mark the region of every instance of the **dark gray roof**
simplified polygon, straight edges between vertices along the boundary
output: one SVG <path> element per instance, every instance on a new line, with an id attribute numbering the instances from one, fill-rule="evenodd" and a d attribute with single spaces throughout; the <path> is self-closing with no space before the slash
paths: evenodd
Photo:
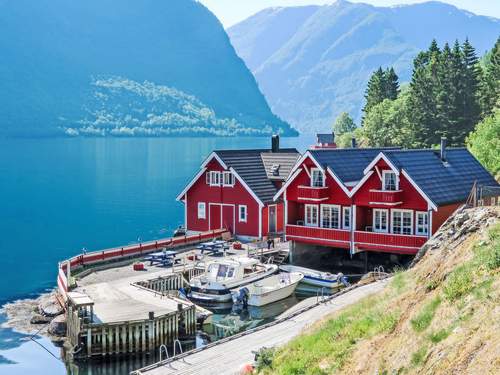
<path id="1" fill-rule="evenodd" d="M 495 186 L 499 186 L 495 180 L 488 172 L 474 157 L 466 148 L 450 148 L 446 150 L 446 164 L 440 160 L 439 150 L 396 150 L 383 152 L 394 165 L 397 169 L 404 169 L 413 180 L 436 205 L 442 205 L 465 201 L 469 194 L 475 181 L 480 185 Z"/>
<path id="2" fill-rule="evenodd" d="M 231 166 L 263 203 L 268 203 L 273 202 L 273 198 L 278 190 L 268 176 L 263 160 L 262 155 L 271 153 L 269 149 L 255 149 L 251 150 L 218 150 L 214 151 L 222 160 L 229 169 Z M 276 154 L 276 158 L 287 159 L 294 154 L 298 156 L 299 152 L 295 149 L 280 149 Z"/>
<path id="3" fill-rule="evenodd" d="M 355 149 L 335 149 L 313 150 L 309 151 L 320 165 L 328 167 L 345 183 L 360 180 L 363 176 L 363 171 L 379 153 L 383 152 L 396 168 L 403 169 L 431 200 L 438 206 L 453 203 L 466 201 L 475 181 L 480 185 L 493 186 L 500 186 L 495 180 L 466 148 L 448 148 L 446 152 L 446 163 L 441 162 L 439 150 L 426 149 L 422 150 L 404 150 L 393 148 L 375 148 L 369 149 L 357 148 Z"/>
<path id="4" fill-rule="evenodd" d="M 330 149 L 310 150 L 310 152 L 319 164 L 325 167 L 329 167 L 344 183 L 358 181 L 363 177 L 363 171 L 380 152 L 384 150 L 390 150 L 394 148 L 351 148 L 349 149 Z"/>
<path id="5" fill-rule="evenodd" d="M 330 144 L 334 143 L 335 138 L 333 132 L 331 133 L 320 133 L 316 135 L 317 137 L 317 142 L 323 144 Z"/>
<path id="6" fill-rule="evenodd" d="M 270 180 L 279 181 L 285 181 L 288 177 L 293 167 L 300 157 L 299 153 L 295 151 L 291 153 L 279 152 L 280 153 L 267 152 L 261 153 L 261 157 L 267 174 L 267 176 Z"/>

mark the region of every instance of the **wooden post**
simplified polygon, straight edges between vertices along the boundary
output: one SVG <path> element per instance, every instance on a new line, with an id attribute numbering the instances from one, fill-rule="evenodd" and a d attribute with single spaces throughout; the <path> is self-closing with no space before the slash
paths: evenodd
<path id="1" fill-rule="evenodd" d="M 102 354 L 104 355 L 108 354 L 107 351 L 107 347 L 106 332 L 106 328 L 103 326 L 101 334 L 102 348 Z"/>
<path id="2" fill-rule="evenodd" d="M 146 350 L 146 332 L 145 327 L 146 323 L 144 321 L 141 326 L 142 332 L 141 338 L 142 340 L 142 352 L 145 352 Z"/>
<path id="3" fill-rule="evenodd" d="M 89 358 L 92 354 L 92 332 L 91 328 L 88 328 L 87 331 L 87 355 Z"/>
<path id="4" fill-rule="evenodd" d="M 132 326 L 128 325 L 127 327 L 128 331 L 128 351 L 129 353 L 133 352 L 133 346 L 134 342 L 133 331 Z"/>

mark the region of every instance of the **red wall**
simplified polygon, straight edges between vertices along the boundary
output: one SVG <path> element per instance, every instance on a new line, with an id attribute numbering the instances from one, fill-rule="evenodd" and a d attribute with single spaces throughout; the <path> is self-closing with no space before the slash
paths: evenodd
<path id="1" fill-rule="evenodd" d="M 402 204 L 394 207 L 393 208 L 400 209 L 410 209 L 420 211 L 428 211 L 428 206 L 427 202 L 420 194 L 402 174 L 399 175 L 399 190 L 402 190 Z M 374 168 L 372 175 L 354 195 L 354 204 L 364 206 L 369 206 L 376 208 L 392 208 L 385 205 L 370 205 L 370 189 L 378 190 L 382 190 L 382 182 Z M 390 169 L 384 161 L 380 160 L 377 164 L 382 175 L 383 170 L 388 170 Z"/>
<path id="2" fill-rule="evenodd" d="M 438 207 L 438 211 L 433 211 L 432 218 L 432 233 L 434 234 L 440 227 L 448 218 L 450 216 L 454 213 L 454 211 L 460 207 L 463 203 L 456 203 L 450 205 L 442 206 Z"/>
<path id="3" fill-rule="evenodd" d="M 187 198 L 185 204 L 187 204 L 187 229 L 195 231 L 204 231 L 209 230 L 209 220 L 210 214 L 209 203 L 219 203 L 234 205 L 235 215 L 234 234 L 239 235 L 258 237 L 259 233 L 259 205 L 242 184 L 235 178 L 235 187 L 224 187 L 220 186 L 214 187 L 207 185 L 206 180 L 206 174 L 203 174 L 193 185 L 186 194 Z M 247 222 L 239 222 L 238 205 L 247 205 L 248 218 Z M 198 219 L 197 215 L 198 211 L 198 202 L 206 202 L 206 219 Z M 214 160 L 207 165 L 207 171 L 214 170 L 222 171 L 224 169 Z M 231 221 L 232 208 L 224 207 L 223 221 Z M 219 217 L 216 213 L 211 217 Z M 217 210 L 214 206 L 213 210 Z M 212 223 L 212 230 L 214 225 Z"/>

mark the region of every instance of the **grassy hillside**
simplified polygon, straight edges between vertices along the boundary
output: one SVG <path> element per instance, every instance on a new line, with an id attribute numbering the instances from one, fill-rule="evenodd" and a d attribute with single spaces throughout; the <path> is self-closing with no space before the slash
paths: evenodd
<path id="1" fill-rule="evenodd" d="M 458 215 L 437 233 L 426 247 L 427 252 L 412 270 L 397 273 L 383 293 L 366 299 L 326 319 L 284 347 L 268 355 L 266 366 L 261 362 L 260 373 L 265 374 L 445 374 L 498 374 L 500 370 L 500 232 L 500 209 L 475 209 Z"/>

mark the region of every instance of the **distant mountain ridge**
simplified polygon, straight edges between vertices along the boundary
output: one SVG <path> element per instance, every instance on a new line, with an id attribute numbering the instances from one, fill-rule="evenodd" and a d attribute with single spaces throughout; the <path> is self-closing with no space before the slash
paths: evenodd
<path id="1" fill-rule="evenodd" d="M 461 41 L 468 37 L 480 55 L 491 48 L 500 33 L 500 20 L 490 17 L 478 16 L 450 5 L 437 2 L 430 2 L 392 7 L 376 7 L 371 5 L 340 0 L 330 5 L 297 7 L 271 8 L 262 11 L 227 30 L 235 49 L 253 72 L 273 111 L 302 132 L 328 131 L 336 116 L 346 110 L 359 121 L 364 100 L 363 96 L 369 76 L 380 66 L 393 66 L 403 82 L 408 81 L 411 76 L 413 58 L 419 51 L 427 48 L 434 37 L 439 43 Z"/>
<path id="2" fill-rule="evenodd" d="M 93 135 L 267 135 L 275 132 L 287 135 L 296 134 L 295 130 L 272 113 L 254 78 L 243 62 L 236 54 L 222 26 L 215 16 L 196 0 L 0 0 L 0 135 Z"/>

